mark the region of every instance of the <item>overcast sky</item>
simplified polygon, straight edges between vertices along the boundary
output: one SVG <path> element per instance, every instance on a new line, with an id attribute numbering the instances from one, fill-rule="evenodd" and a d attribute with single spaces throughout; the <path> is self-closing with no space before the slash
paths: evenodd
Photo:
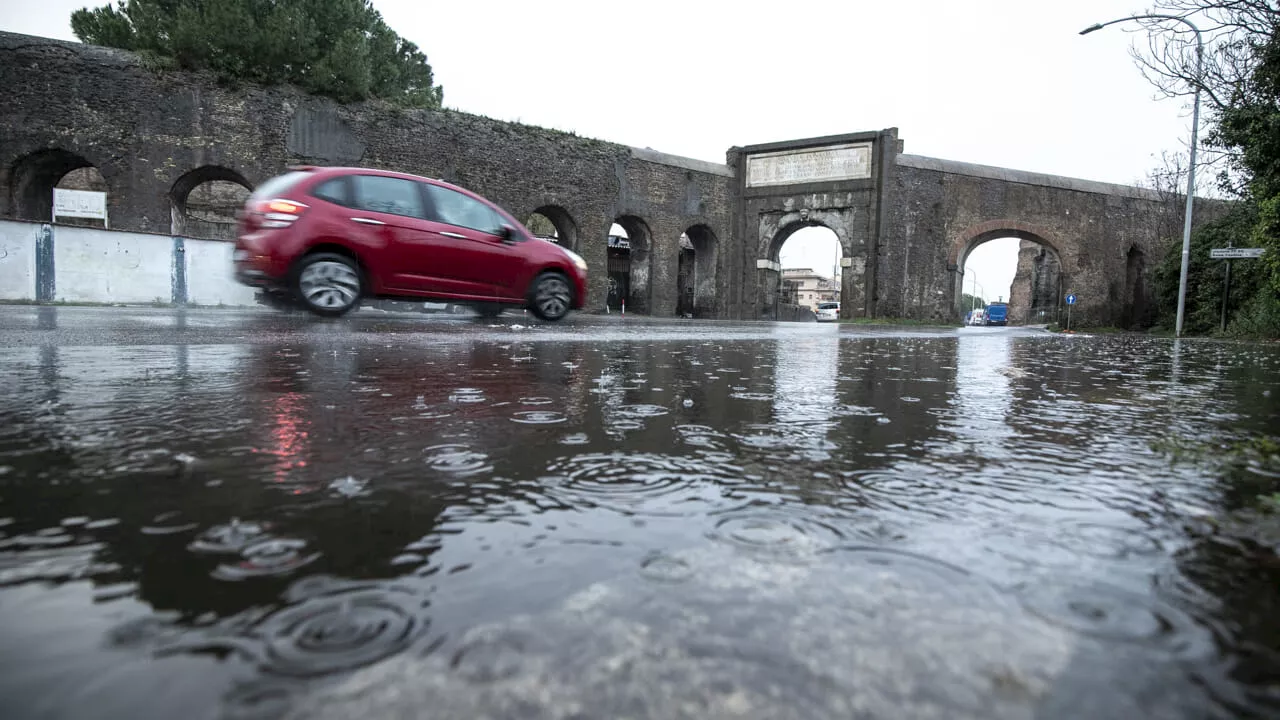
<path id="1" fill-rule="evenodd" d="M 427 3 L 420 0 L 373 0 L 392 28 L 424 49 L 449 107 L 720 163 L 730 146 L 896 127 L 908 153 L 1125 184 L 1142 179 L 1163 150 L 1184 150 L 1191 129 L 1188 102 L 1158 99 L 1132 62 L 1127 49 L 1142 36 L 1114 26 L 1082 38 L 1080 28 L 1144 11 L 1142 2 L 1126 0 L 898 0 L 892 3 L 839 0 L 759 4 L 698 0 L 658 0 L 613 4 L 590 0 L 501 0 Z M 46 0 L 30 4 L 5 1 L 0 27 L 12 31 L 72 40 L 68 17 L 85 0 Z M 799 254 L 792 248 L 810 233 L 801 230 L 784 250 L 786 262 L 828 268 L 830 251 Z M 974 256 L 969 263 L 991 294 L 1009 295 L 994 267 Z"/>

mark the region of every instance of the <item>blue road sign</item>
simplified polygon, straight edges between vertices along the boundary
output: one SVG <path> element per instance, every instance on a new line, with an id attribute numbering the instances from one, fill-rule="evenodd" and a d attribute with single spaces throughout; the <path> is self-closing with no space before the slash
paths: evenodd
<path id="1" fill-rule="evenodd" d="M 1074 305 L 1076 302 L 1076 295 L 1072 294 L 1068 294 L 1066 297 L 1066 304 L 1070 305 Z"/>

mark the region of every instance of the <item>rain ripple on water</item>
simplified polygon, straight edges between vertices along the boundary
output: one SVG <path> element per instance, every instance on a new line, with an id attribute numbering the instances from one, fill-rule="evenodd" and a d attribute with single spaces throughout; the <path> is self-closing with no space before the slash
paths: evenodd
<path id="1" fill-rule="evenodd" d="M 583 454 L 554 462 L 547 468 L 552 475 L 545 479 L 549 493 L 570 506 L 602 507 L 627 514 L 680 515 L 684 503 L 711 500 L 710 496 L 721 494 L 723 486 L 742 482 L 742 469 L 720 459 L 713 461 L 701 458 L 645 453 L 617 453 Z"/>
<path id="2" fill-rule="evenodd" d="M 493 467 L 486 454 L 471 450 L 469 446 L 462 444 L 442 444 L 425 448 L 424 452 L 426 464 L 433 469 L 456 476 L 465 477 L 486 473 L 492 471 Z"/>
<path id="3" fill-rule="evenodd" d="M 212 527 L 203 533 L 188 545 L 188 549 L 198 553 L 221 554 L 233 554 L 241 552 L 246 546 L 266 539 L 267 526 L 257 523 L 240 521 L 234 517 L 229 524 Z"/>
<path id="4" fill-rule="evenodd" d="M 539 425 L 558 424 L 566 421 L 567 417 L 561 412 L 550 410 L 530 410 L 528 411 L 519 411 L 513 414 L 512 421 L 520 424 Z"/>
<path id="5" fill-rule="evenodd" d="M 430 627 L 425 611 L 429 604 L 427 598 L 407 587 L 383 582 L 349 582 L 318 574 L 298 581 L 285 594 L 286 606 L 267 614 L 251 613 L 222 621 L 217 626 L 170 641 L 165 649 L 166 653 L 220 649 L 231 650 L 253 659 L 265 675 L 301 679 L 321 676 L 367 666 L 408 649 Z M 243 702 L 255 702 L 259 698 L 243 697 Z"/>
<path id="6" fill-rule="evenodd" d="M 221 564 L 213 571 L 212 576 L 218 579 L 230 581 L 240 581 L 256 578 L 288 574 L 319 559 L 321 554 L 306 552 L 307 544 L 304 540 L 285 538 L 272 538 L 246 546 L 240 551 L 241 558 L 239 562 Z"/>
<path id="7" fill-rule="evenodd" d="M 1057 583 L 1043 582 L 1032 585 L 1022 592 L 1020 599 L 1030 612 L 1050 622 L 1085 635 L 1100 639 L 1158 647 L 1184 657 L 1198 656 L 1213 652 L 1213 638 L 1209 628 L 1199 622 L 1192 616 L 1160 600 L 1096 582 L 1083 586 L 1066 586 Z"/>

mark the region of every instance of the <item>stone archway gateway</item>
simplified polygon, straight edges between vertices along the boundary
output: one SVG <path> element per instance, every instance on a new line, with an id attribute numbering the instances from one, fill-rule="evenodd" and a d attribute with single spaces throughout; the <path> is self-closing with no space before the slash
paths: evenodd
<path id="1" fill-rule="evenodd" d="M 254 182 L 279 174 L 292 165 L 366 165 L 450 180 L 495 201 L 521 219 L 540 211 L 589 266 L 588 311 L 605 312 L 612 264 L 624 271 L 628 311 L 674 316 L 692 284 L 694 316 L 733 319 L 761 318 L 775 266 L 777 245 L 795 228 L 820 224 L 833 230 L 842 246 L 842 315 L 954 322 L 960 252 L 952 252 L 957 236 L 983 223 L 1040 228 L 1078 301 L 1072 312 L 1080 324 L 1136 323 L 1152 309 L 1150 273 L 1168 251 L 1161 218 L 1179 201 L 1139 188 L 907 154 L 895 128 L 730 148 L 723 164 L 452 111 L 389 112 L 377 104 L 344 105 L 288 87 L 224 86 L 198 73 L 149 73 L 141 57 L 125 52 L 0 32 L 0 84 L 7 90 L 0 117 L 0 218 L 47 222 L 45 192 L 70 171 L 95 165 L 108 188 L 112 230 L 171 233 L 177 181 L 201 167 L 227 168 Z M 628 249 L 610 249 L 607 237 L 615 219 L 626 228 Z M 1200 200 L 1196 220 L 1212 221 L 1219 206 Z M 120 128 L 153 128 L 156 132 L 120 132 Z M 49 76 L 69 79 L 50 86 Z M 679 246 L 683 232 L 691 248 Z"/>
<path id="2" fill-rule="evenodd" d="M 856 135 L 756 146 L 734 150 L 729 153 L 739 179 L 741 230 L 753 252 L 754 275 L 749 275 L 750 293 L 742 299 L 752 305 L 754 317 L 776 316 L 782 270 L 778 254 L 784 242 L 800 228 L 820 226 L 833 231 L 839 243 L 841 258 L 841 317 L 848 318 L 874 315 L 875 258 L 884 188 L 885 145 L 894 139 L 887 133 L 865 133 Z"/>
<path id="3" fill-rule="evenodd" d="M 1009 305 L 1009 324 L 1047 324 L 1057 321 L 1063 294 L 1069 283 L 1063 268 L 1060 241 L 1054 239 L 1050 230 L 1044 227 L 1014 220 L 1003 219 L 983 222 L 963 230 L 952 240 L 948 264 L 954 281 L 953 302 L 954 318 L 962 318 L 968 309 L 962 306 L 966 275 L 965 264 L 971 253 L 984 243 L 1003 238 L 1019 239 L 1018 268 L 1006 299 Z M 1003 291 L 995 288 L 986 288 L 988 295 L 1003 295 Z"/>

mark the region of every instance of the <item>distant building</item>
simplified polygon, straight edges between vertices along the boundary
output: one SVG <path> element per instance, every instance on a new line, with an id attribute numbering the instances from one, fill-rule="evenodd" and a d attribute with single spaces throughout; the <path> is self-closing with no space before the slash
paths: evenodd
<path id="1" fill-rule="evenodd" d="M 782 270 L 784 302 L 808 307 L 816 312 L 818 303 L 840 301 L 839 280 L 820 275 L 809 268 L 788 268 Z"/>

